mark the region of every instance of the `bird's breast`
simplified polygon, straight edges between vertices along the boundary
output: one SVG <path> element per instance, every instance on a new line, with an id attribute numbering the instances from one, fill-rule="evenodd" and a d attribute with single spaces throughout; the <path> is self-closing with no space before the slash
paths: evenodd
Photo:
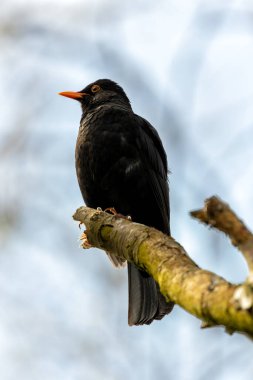
<path id="1" fill-rule="evenodd" d="M 131 173 L 135 166 L 140 164 L 136 160 L 132 161 L 132 156 L 135 155 L 134 150 L 134 135 L 132 129 L 131 124 L 126 116 L 126 111 L 111 109 L 109 113 L 106 109 L 101 108 L 95 112 L 88 114 L 81 120 L 76 147 L 76 169 L 77 175 L 82 192 L 86 199 L 88 193 L 94 192 L 97 188 L 105 186 L 106 187 L 108 175 L 117 177 L 124 174 L 118 172 L 119 162 L 121 163 L 120 168 L 128 175 Z"/>

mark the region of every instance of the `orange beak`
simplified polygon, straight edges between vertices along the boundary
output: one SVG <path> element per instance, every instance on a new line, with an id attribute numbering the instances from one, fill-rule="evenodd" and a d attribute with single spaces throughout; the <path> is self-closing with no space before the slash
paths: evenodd
<path id="1" fill-rule="evenodd" d="M 69 91 L 65 91 L 67 92 L 60 92 L 59 95 L 63 96 L 77 100 L 78 100 L 82 99 L 89 94 L 86 93 L 76 92 Z"/>

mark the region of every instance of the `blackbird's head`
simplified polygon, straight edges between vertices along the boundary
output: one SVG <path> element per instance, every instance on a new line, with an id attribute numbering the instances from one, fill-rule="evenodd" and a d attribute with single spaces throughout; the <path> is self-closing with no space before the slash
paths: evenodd
<path id="1" fill-rule="evenodd" d="M 100 79 L 85 87 L 83 90 L 76 92 L 68 91 L 59 93 L 60 95 L 68 97 L 76 100 L 80 102 L 84 112 L 94 109 L 99 106 L 108 103 L 116 103 L 126 105 L 131 108 L 130 102 L 127 96 L 122 88 L 116 83 L 108 79 Z"/>

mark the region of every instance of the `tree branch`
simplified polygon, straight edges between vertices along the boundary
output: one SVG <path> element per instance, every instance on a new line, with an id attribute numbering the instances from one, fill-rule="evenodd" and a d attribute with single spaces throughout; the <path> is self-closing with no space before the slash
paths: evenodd
<path id="1" fill-rule="evenodd" d="M 228 235 L 230 239 L 232 244 L 239 249 L 245 258 L 249 269 L 249 273 L 248 282 L 251 282 L 253 285 L 253 235 L 241 220 L 237 216 L 231 209 L 228 204 L 227 204 L 217 197 L 213 196 L 205 201 L 205 205 L 203 209 L 197 210 L 190 213 L 194 218 L 196 218 L 203 223 L 208 225 L 221 231 Z"/>
<path id="2" fill-rule="evenodd" d="M 251 283 L 247 281 L 243 284 L 235 285 L 228 282 L 221 277 L 209 271 L 199 268 L 189 257 L 182 246 L 172 238 L 155 229 L 100 211 L 81 206 L 72 217 L 77 221 L 85 224 L 88 241 L 93 246 L 107 251 L 121 258 L 134 263 L 148 272 L 157 282 L 163 295 L 203 321 L 203 327 L 221 325 L 225 326 L 227 331 L 232 332 L 236 331 L 245 333 L 253 338 L 253 288 Z M 192 212 L 194 216 L 208 224 L 216 227 L 233 237 L 233 243 L 240 247 L 246 243 L 249 231 L 245 232 L 245 239 L 240 236 L 240 229 L 234 225 L 226 229 L 221 227 L 217 221 L 222 219 L 220 205 L 224 208 L 224 203 L 217 198 L 212 198 L 207 201 L 204 209 Z M 218 211 L 213 213 L 205 214 L 205 210 L 214 202 Z M 228 208 L 235 218 L 235 214 L 225 204 L 225 212 Z"/>

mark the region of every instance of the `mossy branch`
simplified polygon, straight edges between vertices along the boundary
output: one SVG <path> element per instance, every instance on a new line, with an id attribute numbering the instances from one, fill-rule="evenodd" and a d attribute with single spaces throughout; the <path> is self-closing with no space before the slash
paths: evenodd
<path id="1" fill-rule="evenodd" d="M 105 212 L 81 206 L 75 213 L 73 218 L 86 226 L 86 233 L 89 244 L 85 242 L 83 247 L 95 246 L 121 258 L 134 263 L 148 272 L 157 282 L 163 295 L 203 321 L 203 327 L 223 325 L 228 332 L 242 332 L 253 338 L 253 291 L 252 276 L 249 276 L 245 283 L 238 285 L 231 284 L 221 277 L 209 271 L 199 268 L 195 262 L 188 256 L 183 247 L 172 238 L 155 229 L 123 219 Z M 191 212 L 191 215 L 205 223 L 214 227 L 228 234 L 232 241 L 243 253 L 247 261 L 251 274 L 252 268 L 252 258 L 253 238 L 250 232 L 226 204 L 215 196 L 207 200 L 203 209 Z"/>
<path id="2" fill-rule="evenodd" d="M 243 255 L 247 263 L 249 270 L 248 282 L 253 282 L 253 235 L 241 220 L 237 216 L 231 209 L 228 204 L 227 204 L 217 197 L 214 196 L 206 200 L 204 208 L 199 210 L 193 211 L 189 214 L 201 222 L 219 230 L 225 233 L 230 239 L 232 244 L 239 249 Z"/>

